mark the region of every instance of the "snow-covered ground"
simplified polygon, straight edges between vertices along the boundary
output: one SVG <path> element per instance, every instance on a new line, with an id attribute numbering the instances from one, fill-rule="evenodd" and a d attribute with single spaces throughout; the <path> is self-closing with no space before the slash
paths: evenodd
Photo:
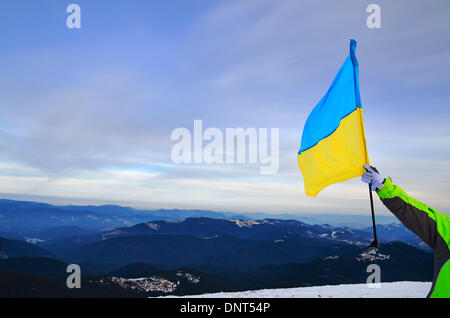
<path id="1" fill-rule="evenodd" d="M 431 282 L 395 282 L 391 283 L 382 283 L 380 288 L 370 288 L 365 284 L 355 284 L 327 286 L 308 287 L 280 289 L 268 289 L 251 291 L 227 293 L 221 293 L 207 294 L 192 296 L 184 296 L 194 298 L 425 298 L 431 287 Z"/>

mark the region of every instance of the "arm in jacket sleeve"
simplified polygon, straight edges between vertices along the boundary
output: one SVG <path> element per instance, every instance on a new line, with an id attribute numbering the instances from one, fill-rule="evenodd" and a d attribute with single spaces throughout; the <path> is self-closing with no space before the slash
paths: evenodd
<path id="1" fill-rule="evenodd" d="M 393 184 L 390 178 L 386 178 L 382 190 L 377 190 L 378 195 L 386 207 L 409 229 L 422 239 L 428 245 L 437 252 L 444 250 L 448 251 L 450 244 L 450 219 L 447 215 L 440 213 L 423 203 L 409 196 L 399 187 Z"/>
<path id="2" fill-rule="evenodd" d="M 428 245 L 434 250 L 434 275 L 432 287 L 427 297 L 437 298 L 450 297 L 450 217 L 445 214 L 440 213 L 423 203 L 416 200 L 405 193 L 400 187 L 393 185 L 391 179 L 387 177 L 384 181 L 382 188 L 376 190 L 384 205 L 409 229 L 422 239 Z"/>

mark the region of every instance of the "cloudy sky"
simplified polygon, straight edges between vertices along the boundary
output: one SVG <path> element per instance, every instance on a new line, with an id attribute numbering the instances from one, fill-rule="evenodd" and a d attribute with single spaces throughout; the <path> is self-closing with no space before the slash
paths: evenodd
<path id="1" fill-rule="evenodd" d="M 311 214 L 368 214 L 369 210 L 367 186 L 358 179 L 330 186 L 314 198 L 305 196 L 302 177 L 297 165 L 297 157 L 303 125 L 310 111 L 324 94 L 347 55 L 350 37 L 358 41 L 357 55 L 360 65 L 360 82 L 367 141 L 372 164 L 412 195 L 447 214 L 450 209 L 450 41 L 450 1 L 376 1 L 381 7 L 381 29 L 368 29 L 366 7 L 374 1 L 348 0 L 182 0 L 160 1 L 101 0 L 45 1 L 3 0 L 0 6 L 0 193 L 2 198 L 27 199 L 63 204 L 121 204 L 141 208 L 191 208 L 224 211 Z M 176 127 L 192 128 L 195 119 L 201 119 L 205 128 L 280 128 L 280 169 L 275 175 L 262 175 L 258 164 L 189 164 L 175 165 L 169 156 L 174 143 L 169 137 Z M 72 1 L 81 7 L 81 29 L 68 29 L 66 8 Z M 386 214 L 386 209 L 377 201 L 377 213 Z"/>

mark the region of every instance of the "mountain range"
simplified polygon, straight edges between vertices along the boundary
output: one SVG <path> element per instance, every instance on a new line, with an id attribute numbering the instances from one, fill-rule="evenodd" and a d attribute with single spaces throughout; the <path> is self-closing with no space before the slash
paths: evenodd
<path id="1" fill-rule="evenodd" d="M 181 210 L 177 209 L 167 210 L 162 209 L 154 210 L 141 210 L 114 205 L 92 206 L 76 206 L 72 205 L 62 206 L 51 205 L 46 203 L 0 199 L 0 233 L 16 233 L 16 235 L 26 235 L 55 227 L 73 226 L 87 230 L 103 230 L 134 225 L 140 223 L 158 220 L 178 220 L 193 217 L 203 217 L 221 219 L 239 219 L 243 220 L 258 219 L 271 219 L 296 220 L 311 224 L 331 224 L 337 226 L 349 225 L 353 228 L 363 228 L 370 225 L 370 215 L 363 216 L 359 215 L 331 215 L 327 214 L 307 215 L 248 213 L 219 212 L 203 210 Z M 377 216 L 377 224 L 389 224 L 397 221 L 394 217 L 385 216 Z"/>
<path id="2" fill-rule="evenodd" d="M 324 224 L 310 224 L 298 220 L 269 218 L 259 219 L 239 218 L 237 214 L 218 215 L 213 212 L 185 211 L 167 212 L 164 219 L 155 219 L 159 215 L 116 206 L 86 207 L 71 206 L 57 207 L 41 203 L 0 200 L 0 279 L 9 289 L 0 293 L 12 296 L 36 296 L 36 289 L 42 289 L 42 295 L 62 295 L 69 297 L 85 296 L 140 297 L 171 294 L 178 295 L 222 291 L 235 291 L 262 288 L 292 287 L 364 282 L 367 276 L 365 269 L 369 263 L 378 263 L 382 268 L 383 281 L 408 280 L 426 281 L 432 278 L 433 256 L 415 235 L 398 223 L 378 225 L 379 240 L 383 243 L 378 251 L 367 248 L 372 239 L 371 228 L 354 228 Z M 65 288 L 66 266 L 72 263 L 79 264 L 82 270 L 84 291 L 61 291 Z M 212 212 L 214 217 L 201 216 Z"/>

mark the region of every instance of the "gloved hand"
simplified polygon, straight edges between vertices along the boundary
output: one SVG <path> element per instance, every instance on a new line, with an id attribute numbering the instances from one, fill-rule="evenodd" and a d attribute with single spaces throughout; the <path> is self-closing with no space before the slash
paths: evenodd
<path id="1" fill-rule="evenodd" d="M 381 176 L 376 168 L 368 165 L 364 165 L 363 167 L 365 168 L 367 172 L 362 175 L 361 180 L 366 183 L 370 184 L 371 186 L 372 191 L 374 191 L 378 189 L 380 190 L 383 188 L 384 184 L 384 178 Z"/>

